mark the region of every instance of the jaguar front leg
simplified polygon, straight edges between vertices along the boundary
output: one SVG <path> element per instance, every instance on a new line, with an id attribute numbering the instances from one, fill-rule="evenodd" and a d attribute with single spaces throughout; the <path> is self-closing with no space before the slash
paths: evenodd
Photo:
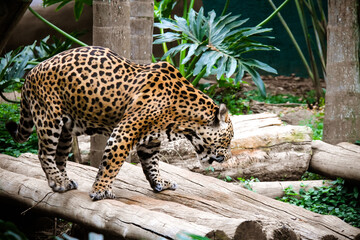
<path id="1" fill-rule="evenodd" d="M 174 190 L 177 188 L 177 184 L 169 180 L 164 179 L 160 176 L 159 169 L 159 159 L 160 141 L 154 140 L 146 144 L 142 144 L 137 147 L 137 153 L 140 159 L 142 165 L 143 171 L 152 188 L 155 192 L 159 192 L 167 189 Z"/>
<path id="2" fill-rule="evenodd" d="M 110 199 L 115 198 L 115 196 L 112 190 L 112 186 L 113 182 L 124 162 L 126 158 L 136 142 L 138 133 L 137 131 L 128 131 L 128 129 L 133 129 L 132 126 L 137 122 L 133 121 L 127 121 L 123 120 L 113 131 L 110 137 L 107 142 L 102 160 L 100 164 L 98 172 L 90 193 L 90 197 L 94 200 L 100 200 L 106 198 Z"/>

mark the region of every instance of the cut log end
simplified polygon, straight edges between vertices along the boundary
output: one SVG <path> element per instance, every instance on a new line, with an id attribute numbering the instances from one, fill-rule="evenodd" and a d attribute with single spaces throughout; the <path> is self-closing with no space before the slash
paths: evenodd
<path id="1" fill-rule="evenodd" d="M 237 240 L 247 239 L 248 240 L 267 240 L 267 238 L 262 226 L 261 222 L 257 221 L 245 221 L 238 226 L 235 232 L 235 234 L 234 239 Z"/>

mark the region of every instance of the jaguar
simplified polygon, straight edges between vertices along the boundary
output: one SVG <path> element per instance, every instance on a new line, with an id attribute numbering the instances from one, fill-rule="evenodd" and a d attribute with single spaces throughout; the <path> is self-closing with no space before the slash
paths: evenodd
<path id="1" fill-rule="evenodd" d="M 206 167 L 214 161 L 221 162 L 231 158 L 230 143 L 233 136 L 233 127 L 225 104 L 217 105 L 213 100 L 188 82 L 176 68 L 166 62 L 160 62 L 149 64 L 136 64 L 120 56 L 108 48 L 97 46 L 90 46 L 71 49 L 58 54 L 38 64 L 27 74 L 21 91 L 20 120 L 19 124 L 11 121 L 5 125 L 15 142 L 26 142 L 35 127 L 38 138 L 38 157 L 49 184 L 54 192 L 62 192 L 77 188 L 78 184 L 67 176 L 66 165 L 74 136 L 101 134 L 108 137 L 103 156 L 90 195 L 91 199 L 96 200 L 115 197 L 112 188 L 113 182 L 130 151 L 135 150 L 139 156 L 143 171 L 154 192 L 159 192 L 167 189 L 175 190 L 177 186 L 175 182 L 161 177 L 159 170 L 159 150 L 162 139 L 173 141 L 184 137 L 191 142 L 201 163 Z"/>

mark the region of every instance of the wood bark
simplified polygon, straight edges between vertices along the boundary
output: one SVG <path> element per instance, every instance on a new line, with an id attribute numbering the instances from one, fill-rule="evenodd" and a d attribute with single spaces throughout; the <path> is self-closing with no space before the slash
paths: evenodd
<path id="1" fill-rule="evenodd" d="M 130 14 L 131 46 L 130 59 L 136 63 L 142 64 L 146 64 L 151 63 L 152 48 L 153 36 L 152 38 L 153 32 L 154 4 L 154 0 L 130 0 Z"/>
<path id="2" fill-rule="evenodd" d="M 126 58 L 130 58 L 130 51 L 131 47 L 130 42 L 130 4 L 129 0 L 114 0 L 110 1 L 94 0 L 93 3 L 93 45 L 98 45 L 111 48 L 113 51 Z M 90 161 L 92 166 L 98 167 L 102 158 L 108 137 L 98 135 L 91 137 Z"/>
<path id="3" fill-rule="evenodd" d="M 214 178 L 197 174 L 181 168 L 160 162 L 161 171 L 164 177 L 174 179 L 179 185 L 177 190 L 154 193 L 143 175 L 141 167 L 125 163 L 114 183 L 114 189 L 117 199 L 92 202 L 88 196 L 92 183 L 97 171 L 95 168 L 71 162 L 68 163 L 68 175 L 79 183 L 79 189 L 63 193 L 55 193 L 51 192 L 36 156 L 31 154 L 25 154 L 17 159 L 6 155 L 1 154 L 0 169 L 1 178 L 0 191 L 0 198 L 19 202 L 25 205 L 24 210 L 29 206 L 34 206 L 29 211 L 41 210 L 53 215 L 75 222 L 80 223 L 104 233 L 105 232 L 129 239 L 174 239 L 176 235 L 184 231 L 213 238 L 215 234 L 217 239 L 360 239 L 360 229 L 354 228 L 333 216 L 325 216 L 310 212 L 299 207 L 280 202 Z"/>
<path id="4" fill-rule="evenodd" d="M 318 188 L 323 186 L 327 186 L 329 185 L 329 181 L 319 180 L 314 180 L 310 181 L 287 181 L 265 182 L 253 182 L 246 185 L 244 184 L 240 184 L 241 186 L 246 188 L 249 187 L 255 192 L 264 196 L 266 196 L 272 198 L 280 197 L 284 196 L 284 190 L 289 187 L 291 186 L 295 192 L 299 192 L 300 189 L 308 190 L 312 188 Z"/>
<path id="5" fill-rule="evenodd" d="M 235 179 L 239 177 L 245 178 L 256 177 L 263 181 L 294 180 L 298 180 L 308 168 L 311 155 L 311 149 L 312 133 L 310 128 L 302 126 L 283 125 L 280 119 L 274 114 L 259 114 L 236 116 L 231 116 L 234 128 L 234 138 L 231 144 L 233 157 L 229 160 L 223 163 L 213 163 L 213 169 L 204 169 L 197 160 L 196 154 L 190 142 L 185 140 L 171 142 L 163 141 L 161 149 L 162 160 L 169 163 L 186 168 L 192 171 L 199 172 L 220 178 L 229 176 Z M 136 154 L 132 153 L 128 161 L 137 162 L 138 158 Z"/>
<path id="6" fill-rule="evenodd" d="M 0 53 L 1 53 L 7 42 L 13 30 L 24 14 L 28 7 L 32 1 L 33 0 L 15 0 L 11 1 L 0 1 L 1 16 L 0 19 Z"/>
<path id="7" fill-rule="evenodd" d="M 351 180 L 355 181 L 360 182 L 360 147 L 356 145 L 348 143 L 341 143 L 335 146 L 318 140 L 312 142 L 313 154 L 312 158 L 310 162 L 310 171 L 326 176 L 333 177 L 340 177 Z"/>
<path id="8" fill-rule="evenodd" d="M 355 0 L 345 0 L 341 1 L 333 0 L 328 0 L 328 18 L 327 63 L 326 70 L 327 74 L 326 91 L 326 104 L 324 120 L 324 132 L 323 141 L 334 144 L 341 142 L 354 142 L 360 139 L 360 79 L 359 48 L 360 44 L 359 40 L 360 36 L 359 21 L 359 1 Z"/>

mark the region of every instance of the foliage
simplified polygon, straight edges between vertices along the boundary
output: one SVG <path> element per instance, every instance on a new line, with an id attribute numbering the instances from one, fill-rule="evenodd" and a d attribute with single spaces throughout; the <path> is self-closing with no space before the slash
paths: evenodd
<path id="1" fill-rule="evenodd" d="M 26 236 L 20 231 L 19 230 L 12 222 L 8 222 L 0 219 L 0 239 L 3 240 L 27 240 Z"/>
<path id="2" fill-rule="evenodd" d="M 258 178 L 252 177 L 250 179 L 246 179 L 244 178 L 238 177 L 236 180 L 231 177 L 227 175 L 222 179 L 226 182 L 237 182 L 241 184 L 241 185 L 249 190 L 253 191 L 252 186 L 251 188 L 251 183 L 257 182 L 261 182 L 260 181 Z"/>
<path id="3" fill-rule="evenodd" d="M 188 79 L 196 75 L 192 82 L 196 87 L 201 77 L 209 75 L 216 75 L 218 80 L 223 76 L 230 78 L 235 73 L 235 84 L 239 83 L 246 72 L 249 73 L 262 94 L 265 95 L 265 88 L 263 83 L 257 70 L 259 69 L 273 73 L 277 73 L 275 69 L 264 63 L 254 59 L 243 58 L 243 54 L 253 51 L 261 51 L 278 50 L 274 47 L 263 44 L 256 39 L 256 37 L 271 38 L 260 34 L 270 32 L 271 28 L 251 27 L 245 27 L 241 26 L 248 20 L 239 20 L 240 16 L 234 16 L 228 15 L 217 17 L 215 11 L 210 11 L 206 17 L 205 15 L 202 7 L 198 13 L 191 8 L 187 18 L 179 17 L 175 16 L 175 20 L 168 18 L 161 19 L 161 23 L 155 23 L 154 26 L 163 29 L 168 29 L 169 31 L 163 34 L 154 35 L 155 39 L 154 44 L 159 44 L 177 41 L 183 42 L 172 48 L 164 54 L 163 59 L 179 53 L 181 54 L 187 52 L 184 58 L 180 58 L 179 67 L 180 72 Z"/>
<path id="4" fill-rule="evenodd" d="M 38 47 L 36 44 L 36 40 L 33 44 L 24 47 L 20 47 L 15 50 L 9 52 L 4 55 L 4 57 L 0 58 L 0 97 L 9 102 L 15 102 L 8 99 L 3 95 L 4 92 L 19 91 L 24 81 L 24 75 L 27 70 L 29 70 L 40 61 L 42 61 L 70 48 L 72 44 L 71 40 L 67 39 L 63 41 L 53 36 L 51 39 L 53 43 L 49 43 L 50 35 L 39 41 Z M 73 37 L 80 33 L 72 33 Z"/>
<path id="5" fill-rule="evenodd" d="M 34 56 L 34 57 L 33 61 L 37 61 L 40 62 L 49 58 L 56 55 L 57 54 L 66 50 L 70 49 L 73 43 L 73 41 L 67 38 L 64 39 L 66 40 L 59 39 L 54 36 L 53 35 L 50 39 L 50 35 L 39 41 L 39 46 L 35 46 L 36 42 L 34 42 L 32 49 Z M 82 32 L 74 32 L 70 34 L 71 36 L 76 37 L 82 34 Z"/>
<path id="6" fill-rule="evenodd" d="M 236 179 L 241 183 L 243 187 L 247 188 L 248 190 L 255 191 L 252 188 L 250 184 L 256 182 L 260 182 L 260 180 L 258 178 L 252 177 L 250 179 L 246 179 L 239 177 Z"/>
<path id="7" fill-rule="evenodd" d="M 78 21 L 83 11 L 84 6 L 85 4 L 91 6 L 92 4 L 92 0 L 43 0 L 43 6 L 46 7 L 56 4 L 59 4 L 56 9 L 57 12 L 59 10 L 67 4 L 74 1 L 75 2 L 74 7 L 74 15 L 76 20 Z"/>
<path id="8" fill-rule="evenodd" d="M 249 91 L 244 93 L 245 97 L 249 100 L 253 100 L 270 104 L 274 104 L 291 103 L 306 104 L 306 99 L 305 99 L 302 97 L 295 96 L 290 94 L 281 94 L 273 95 L 269 94 L 265 97 L 259 94 L 260 93 L 256 90 L 251 90 Z"/>
<path id="9" fill-rule="evenodd" d="M 326 75 L 325 69 L 326 65 L 326 41 L 327 35 L 326 31 L 327 21 L 324 7 L 322 5 L 322 1 L 320 0 L 315 1 L 309 0 L 295 0 L 296 5 L 299 17 L 299 21 L 302 27 L 303 32 L 305 39 L 309 56 L 310 57 L 309 62 L 305 57 L 303 52 L 299 46 L 298 43 L 286 22 L 282 17 L 280 13 L 277 14 L 281 22 L 288 34 L 295 47 L 298 52 L 301 59 L 308 72 L 309 76 L 313 81 L 314 89 L 316 93 L 316 104 L 323 100 L 323 92 L 320 85 L 320 79 L 319 72 L 322 71 L 325 79 Z M 308 29 L 308 25 L 306 20 L 308 15 L 311 17 L 312 25 L 313 32 L 315 37 L 315 42 Z M 273 9 L 276 9 L 276 7 L 272 1 L 273 0 L 268 0 Z M 318 69 L 318 66 L 321 66 L 321 70 Z M 314 47 L 312 43 L 316 43 Z"/>
<path id="10" fill-rule="evenodd" d="M 177 3 L 177 0 L 162 0 L 160 1 L 154 1 L 154 22 L 160 22 L 162 18 L 170 18 L 173 10 Z"/>
<path id="11" fill-rule="evenodd" d="M 325 177 L 318 174 L 307 171 L 301 176 L 301 180 L 303 181 L 310 180 L 321 180 L 325 179 Z"/>
<path id="12" fill-rule="evenodd" d="M 293 190 L 292 185 L 284 190 L 285 194 L 282 198 L 276 198 L 281 201 L 296 205 L 317 213 L 337 216 L 346 222 L 356 227 L 360 227 L 360 203 L 359 190 L 357 186 L 346 185 L 343 179 L 338 178 L 338 179 L 332 182 L 330 186 L 324 186 L 306 191 L 302 188 L 298 193 Z"/>
<path id="13" fill-rule="evenodd" d="M 35 154 L 37 153 L 38 145 L 37 136 L 35 132 L 32 134 L 27 142 L 21 144 L 19 143 L 15 143 L 12 138 L 8 132 L 5 128 L 5 123 L 12 120 L 13 121 L 18 122 L 20 117 L 19 112 L 19 106 L 16 104 L 8 104 L 4 103 L 0 105 L 0 152 L 9 155 L 17 157 L 23 153 L 30 152 Z"/>
<path id="14" fill-rule="evenodd" d="M 210 240 L 209 238 L 200 236 L 195 234 L 185 232 L 181 232 L 177 234 L 175 239 L 180 240 Z"/>
<path id="15" fill-rule="evenodd" d="M 25 47 L 23 52 L 21 47 L 5 54 L 4 57 L 0 58 L 0 96 L 5 100 L 10 102 L 11 100 L 7 99 L 3 94 L 4 92 L 8 92 L 16 90 L 19 90 L 23 82 L 23 76 L 25 72 L 30 58 L 29 53 L 29 47 Z"/>
<path id="16" fill-rule="evenodd" d="M 201 84 L 198 88 L 206 94 L 210 96 L 217 104 L 224 103 L 227 107 L 230 113 L 234 115 L 239 115 L 251 112 L 250 111 L 249 106 L 249 101 L 241 97 L 241 93 L 242 89 L 240 84 L 234 84 L 232 78 L 226 79 L 222 76 L 221 79 L 217 80 L 217 84 Z"/>
<path id="17" fill-rule="evenodd" d="M 300 122 L 300 125 L 304 125 L 309 127 L 312 129 L 313 133 L 313 140 L 322 140 L 323 132 L 323 126 L 324 116 L 324 112 L 319 112 L 315 113 L 314 117 L 302 122 Z"/>

